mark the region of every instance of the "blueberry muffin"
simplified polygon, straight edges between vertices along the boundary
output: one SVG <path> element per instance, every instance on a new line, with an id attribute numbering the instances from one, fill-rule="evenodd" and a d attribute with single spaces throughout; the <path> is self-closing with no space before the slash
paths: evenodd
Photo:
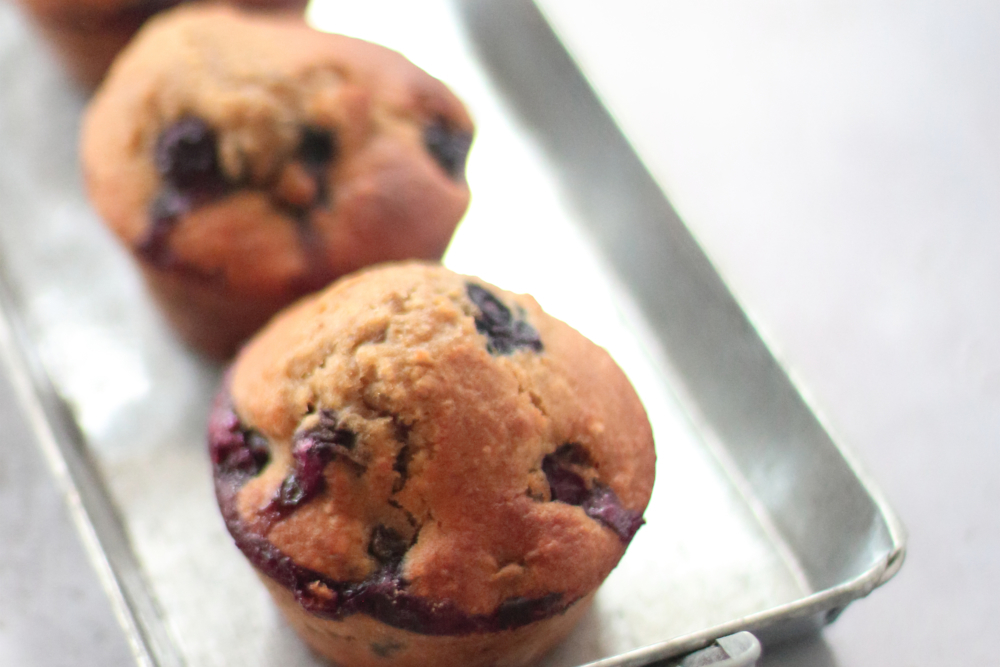
<path id="1" fill-rule="evenodd" d="M 243 348 L 228 372 L 211 413 L 209 439 L 217 496 L 227 527 L 292 624 L 313 650 L 339 664 L 356 666 L 530 665 L 570 631 L 637 531 L 653 485 L 655 456 L 648 418 L 629 381 L 605 351 L 562 322 L 545 314 L 531 297 L 512 294 L 433 264 L 408 262 L 365 269 L 282 312 Z"/>
<path id="2" fill-rule="evenodd" d="M 373 263 L 406 259 L 439 260 L 467 207 L 470 195 L 463 171 L 474 128 L 462 103 L 441 83 L 394 51 L 364 41 L 312 30 L 301 19 L 253 16 L 225 6 L 189 6 L 173 9 L 152 19 L 123 53 L 88 106 L 83 123 L 81 155 L 89 194 L 96 209 L 138 260 L 149 286 L 184 339 L 210 356 L 224 358 L 281 307 L 347 273 Z"/>
<path id="3" fill-rule="evenodd" d="M 55 54 L 72 77 L 85 89 L 91 90 L 98 85 L 113 60 L 144 22 L 153 15 L 185 0 L 17 0 L 52 47 Z M 235 4 L 251 8 L 273 11 L 303 12 L 308 0 L 230 0 Z"/>

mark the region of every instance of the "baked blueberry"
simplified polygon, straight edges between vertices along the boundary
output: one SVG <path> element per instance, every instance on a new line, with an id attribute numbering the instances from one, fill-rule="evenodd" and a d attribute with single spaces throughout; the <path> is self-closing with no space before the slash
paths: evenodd
<path id="1" fill-rule="evenodd" d="M 219 474 L 227 478 L 238 477 L 242 483 L 247 478 L 258 475 L 269 461 L 270 455 L 266 440 L 257 432 L 251 429 L 244 428 L 239 419 L 233 411 L 227 398 L 214 408 L 209 425 L 209 436 L 211 460 Z"/>
<path id="2" fill-rule="evenodd" d="M 438 118 L 424 129 L 424 143 L 426 148 L 445 172 L 453 179 L 460 180 L 464 178 L 465 168 L 468 154 L 471 147 L 472 139 L 471 132 L 453 127 L 444 118 Z"/>
<path id="3" fill-rule="evenodd" d="M 154 163 L 162 178 L 180 190 L 215 188 L 223 179 L 219 171 L 217 155 L 216 133 L 205 121 L 196 117 L 184 117 L 166 128 L 159 137 L 154 151 Z"/>
<path id="4" fill-rule="evenodd" d="M 326 167 L 336 158 L 337 146 L 335 135 L 331 130 L 313 126 L 307 126 L 303 128 L 297 154 L 298 158 L 308 165 L 314 167 Z"/>
<path id="5" fill-rule="evenodd" d="M 179 264 L 170 252 L 170 235 L 180 220 L 194 208 L 222 195 L 227 188 L 227 184 L 219 168 L 217 157 L 216 134 L 203 120 L 195 117 L 184 117 L 166 128 L 159 136 L 154 151 L 154 164 L 163 180 L 163 186 L 152 202 L 149 209 L 150 225 L 145 235 L 136 246 L 138 254 L 157 267 L 166 268 Z"/>
<path id="6" fill-rule="evenodd" d="M 315 423 L 295 436 L 295 443 L 292 451 L 295 464 L 291 474 L 286 477 L 281 486 L 276 501 L 276 507 L 281 510 L 292 509 L 308 501 L 322 490 L 324 481 L 323 474 L 325 467 L 340 454 L 349 456 L 349 452 L 354 448 L 356 436 L 351 430 L 339 427 L 336 412 L 322 409 L 315 417 Z"/>
<path id="7" fill-rule="evenodd" d="M 172 262 L 169 250 L 169 241 L 170 233 L 183 216 L 190 211 L 192 204 L 191 197 L 168 185 L 162 189 L 150 207 L 150 223 L 145 236 L 141 238 L 136 247 L 137 253 L 156 266 L 166 267 Z"/>
<path id="8" fill-rule="evenodd" d="M 625 544 L 629 543 L 644 521 L 641 513 L 624 508 L 620 500 L 613 490 L 606 486 L 595 484 L 582 504 L 585 513 L 590 517 L 604 524 L 613 530 Z"/>
<path id="9" fill-rule="evenodd" d="M 549 486 L 551 500 L 582 507 L 586 515 L 613 530 L 625 544 L 629 542 L 643 522 L 641 514 L 624 508 L 613 490 L 600 482 L 598 473 L 586 450 L 578 444 L 567 443 L 543 458 L 542 469 Z"/>
<path id="10" fill-rule="evenodd" d="M 373 531 L 371 540 L 369 544 L 369 553 L 382 564 L 393 568 L 398 567 L 410 545 L 398 532 L 389 527 L 379 524 Z"/>
<path id="11" fill-rule="evenodd" d="M 590 494 L 585 479 L 579 472 L 580 468 L 588 463 L 585 450 L 574 444 L 568 443 L 563 445 L 553 453 L 545 456 L 542 462 L 542 468 L 550 488 L 551 499 L 573 505 L 581 505 Z"/>
<path id="12" fill-rule="evenodd" d="M 523 318 L 524 314 L 520 313 L 522 319 L 516 319 L 508 307 L 489 291 L 474 283 L 468 283 L 466 287 L 469 298 L 479 308 L 479 316 L 475 317 L 476 329 L 488 337 L 487 348 L 492 354 L 507 355 L 520 348 L 529 349 L 538 352 L 543 351 L 543 345 L 537 331 Z"/>

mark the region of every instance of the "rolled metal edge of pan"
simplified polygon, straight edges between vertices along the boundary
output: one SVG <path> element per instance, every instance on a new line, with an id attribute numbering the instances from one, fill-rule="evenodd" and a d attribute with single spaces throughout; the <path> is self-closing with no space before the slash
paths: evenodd
<path id="1" fill-rule="evenodd" d="M 59 491 L 62 495 L 84 549 L 110 602 L 112 611 L 122 629 L 137 665 L 144 667 L 180 667 L 184 664 L 162 614 L 143 576 L 122 521 L 111 499 L 69 407 L 56 390 L 29 340 L 2 255 L 0 257 L 0 360 L 14 388 L 21 409 Z"/>

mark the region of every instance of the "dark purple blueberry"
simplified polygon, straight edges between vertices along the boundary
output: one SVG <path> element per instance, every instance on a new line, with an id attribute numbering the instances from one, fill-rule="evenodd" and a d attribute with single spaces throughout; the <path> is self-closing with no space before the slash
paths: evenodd
<path id="1" fill-rule="evenodd" d="M 547 456 L 566 466 L 581 466 L 594 467 L 594 463 L 587 449 L 578 443 L 569 442 L 561 445 L 551 454 Z"/>
<path id="2" fill-rule="evenodd" d="M 583 447 L 575 443 L 565 443 L 554 452 L 545 456 L 542 462 L 542 468 L 550 487 L 551 500 L 574 505 L 581 505 L 587 498 L 590 492 L 584 479 L 574 468 L 592 465 L 589 455 Z"/>
<path id="3" fill-rule="evenodd" d="M 589 492 L 584 479 L 572 470 L 561 466 L 548 455 L 543 461 L 542 468 L 550 487 L 551 496 L 552 500 L 574 505 L 581 505 L 586 499 Z"/>
<path id="4" fill-rule="evenodd" d="M 318 444 L 314 441 L 307 439 L 296 444 L 293 453 L 295 463 L 293 471 L 283 482 L 279 490 L 277 501 L 279 506 L 283 509 L 289 509 L 299 506 L 313 497 L 321 491 L 324 482 L 323 471 L 325 467 L 334 457 L 335 453 L 332 448 Z"/>
<path id="5" fill-rule="evenodd" d="M 593 519 L 601 522 L 614 531 L 625 544 L 632 540 L 637 530 L 645 523 L 641 513 L 628 510 L 623 507 L 619 499 L 611 488 L 596 484 L 591 491 L 590 496 L 582 505 L 585 513 Z"/>
<path id="6" fill-rule="evenodd" d="M 245 478 L 256 476 L 268 463 L 270 456 L 267 441 L 261 434 L 251 429 L 245 428 L 231 408 L 223 406 L 213 410 L 208 427 L 211 460 L 221 475 Z"/>
<path id="7" fill-rule="evenodd" d="M 579 466 L 594 467 L 586 449 L 576 443 L 567 443 L 543 458 L 542 469 L 549 484 L 552 500 L 582 507 L 587 516 L 602 523 L 614 531 L 624 543 L 628 543 L 644 521 L 641 514 L 625 509 L 612 489 L 597 482 L 588 487 L 583 477 L 573 469 Z"/>
<path id="8" fill-rule="evenodd" d="M 406 444 L 409 440 L 410 434 L 412 430 L 412 425 L 405 422 L 396 415 L 392 415 L 392 420 L 395 433 L 395 439 L 399 442 L 404 443 L 404 449 L 407 445 Z"/>
<path id="9" fill-rule="evenodd" d="M 191 210 L 193 198 L 172 187 L 165 187 L 152 202 L 150 209 L 150 216 L 155 224 L 159 222 L 174 222 Z"/>
<path id="10" fill-rule="evenodd" d="M 515 319 L 509 308 L 490 292 L 482 287 L 473 283 L 467 283 L 467 293 L 470 299 L 481 312 L 475 319 L 477 331 L 487 336 L 487 349 L 491 354 L 508 355 L 520 348 L 524 348 L 539 352 L 543 350 L 543 345 L 536 330 L 525 319 Z"/>
<path id="11" fill-rule="evenodd" d="M 190 211 L 192 207 L 192 198 L 172 187 L 166 186 L 153 201 L 150 208 L 151 224 L 145 236 L 136 244 L 136 252 L 156 266 L 165 267 L 171 263 L 168 240 L 171 233 L 181 217 Z"/>
<path id="12" fill-rule="evenodd" d="M 452 127 L 444 118 L 438 118 L 424 129 L 424 144 L 427 149 L 446 173 L 454 180 L 461 180 L 464 176 L 466 161 L 472 141 L 472 133 Z"/>
<path id="13" fill-rule="evenodd" d="M 335 412 L 328 410 L 321 410 L 316 425 L 295 435 L 293 449 L 294 466 L 290 475 L 283 481 L 275 500 L 276 510 L 283 511 L 295 508 L 313 498 L 322 490 L 324 482 L 323 470 L 339 454 L 344 454 L 353 449 L 356 441 L 356 434 L 349 430 L 338 427 L 338 418 Z"/>
<path id="14" fill-rule="evenodd" d="M 327 206 L 329 202 L 329 180 L 325 177 L 325 172 L 330 163 L 335 160 L 339 151 L 339 147 L 336 134 L 330 129 L 312 126 L 304 126 L 296 152 L 296 157 L 302 164 L 315 182 L 316 191 L 313 203 L 303 206 L 288 206 L 286 214 L 299 224 L 300 229 L 307 230 L 308 226 L 310 208 L 316 205 Z M 306 246 L 311 245 L 312 239 L 304 239 Z"/>
<path id="15" fill-rule="evenodd" d="M 181 190 L 195 189 L 214 189 L 223 180 L 218 167 L 215 131 L 201 119 L 196 117 L 185 117 L 169 126 L 161 133 L 155 148 L 154 161 L 156 168 L 164 180 Z"/>
<path id="16" fill-rule="evenodd" d="M 296 472 L 284 479 L 279 489 L 276 501 L 277 508 L 281 510 L 292 509 L 302 504 L 318 491 L 319 483 L 319 476 L 308 478 Z"/>
<path id="17" fill-rule="evenodd" d="M 541 351 L 543 348 L 539 335 L 535 329 L 524 320 L 514 320 L 512 327 L 512 332 L 511 339 L 514 345 L 518 347 L 527 347 L 536 351 Z"/>
<path id="18" fill-rule="evenodd" d="M 349 450 L 354 448 L 356 441 L 356 434 L 351 430 L 339 427 L 339 418 L 335 411 L 323 409 L 319 411 L 319 418 L 317 423 L 307 430 L 299 434 L 297 438 L 302 441 L 308 440 L 313 441 L 317 446 L 337 447 Z"/>
<path id="19" fill-rule="evenodd" d="M 309 167 L 324 167 L 335 159 L 338 152 L 338 145 L 335 136 L 329 129 L 307 126 L 303 130 L 297 152 L 297 157 Z"/>
<path id="20" fill-rule="evenodd" d="M 476 284 L 471 283 L 467 284 L 467 292 L 470 298 L 480 311 L 480 318 L 477 318 L 477 323 L 482 322 L 483 329 L 492 330 L 503 330 L 512 328 L 513 317 L 508 307 L 487 290 Z"/>
<path id="21" fill-rule="evenodd" d="M 368 551 L 380 564 L 396 569 L 403 559 L 410 545 L 398 532 L 389 527 L 379 524 L 373 531 Z"/>
<path id="22" fill-rule="evenodd" d="M 137 244 L 137 252 L 151 263 L 162 268 L 173 265 L 169 252 L 169 236 L 181 218 L 196 207 L 225 193 L 228 185 L 219 168 L 216 152 L 216 134 L 201 118 L 185 117 L 166 128 L 160 135 L 155 146 L 153 158 L 154 164 L 164 183 L 161 191 L 150 205 L 151 225 L 145 237 Z"/>

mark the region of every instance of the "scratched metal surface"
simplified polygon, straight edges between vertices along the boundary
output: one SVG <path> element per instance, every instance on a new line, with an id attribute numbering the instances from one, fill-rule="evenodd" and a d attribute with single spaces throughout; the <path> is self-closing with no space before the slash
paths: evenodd
<path id="1" fill-rule="evenodd" d="M 742 415 L 698 382 L 712 370 L 694 363 L 698 353 L 675 346 L 653 311 L 645 294 L 686 265 L 645 265 L 640 278 L 621 269 L 622 251 L 591 220 L 578 194 L 588 181 L 567 179 L 560 158 L 512 91 L 490 63 L 490 30 L 503 28 L 489 19 L 489 3 L 375 1 L 362 3 L 315 3 L 309 16 L 316 26 L 389 44 L 453 87 L 471 108 L 479 129 L 467 171 L 474 201 L 447 254 L 445 264 L 515 291 L 532 292 L 545 308 L 609 349 L 634 382 L 651 417 L 658 448 L 657 482 L 645 525 L 574 634 L 546 660 L 546 667 L 565 667 L 606 660 L 600 664 L 636 664 L 695 648 L 716 636 L 744 628 L 791 625 L 800 616 L 811 623 L 892 576 L 902 550 L 893 519 L 871 498 L 789 385 L 787 398 L 764 408 L 775 421 L 801 425 L 792 436 L 807 434 L 800 457 L 782 448 L 769 473 L 791 501 L 758 494 L 759 471 L 743 462 L 769 437 L 760 420 Z M 168 665 L 319 665 L 284 623 L 225 531 L 214 502 L 203 435 L 208 403 L 221 371 L 187 352 L 172 336 L 147 296 L 135 267 L 100 223 L 84 197 L 75 151 L 77 123 L 84 100 L 70 89 L 12 8 L 0 4 L 0 206 L 0 259 L 9 286 L 8 316 L 24 334 L 21 353 L 39 363 L 25 366 L 42 396 L 42 411 L 51 419 L 62 401 L 69 407 L 70 424 L 52 428 L 65 453 L 80 445 L 86 453 L 75 477 L 86 501 L 81 523 L 96 522 L 92 559 L 107 570 L 140 661 Z M 816 460 L 833 462 L 848 484 L 820 489 L 833 502 L 791 505 L 800 480 Z M 722 320 L 714 337 L 757 358 L 763 349 L 753 330 L 737 319 L 731 329 Z M 731 392 L 751 396 L 757 389 L 756 367 L 748 367 Z M 818 545 L 802 524 L 819 518 L 819 525 L 841 527 Z M 854 525 L 845 514 L 859 506 L 872 525 Z M 727 293 L 708 276 L 714 299 L 731 309 Z M 684 292 L 682 279 L 680 306 L 697 307 L 697 291 Z M 644 226 L 637 225 L 622 232 L 642 246 Z M 784 377 L 765 354 L 761 372 Z M 754 443 L 741 434 L 759 433 Z"/>

